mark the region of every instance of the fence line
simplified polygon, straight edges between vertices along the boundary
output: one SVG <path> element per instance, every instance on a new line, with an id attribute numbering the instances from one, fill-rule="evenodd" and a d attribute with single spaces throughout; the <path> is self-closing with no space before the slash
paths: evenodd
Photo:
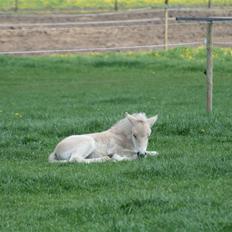
<path id="1" fill-rule="evenodd" d="M 52 54 L 59 53 L 78 52 L 88 52 L 115 51 L 120 51 L 132 49 L 130 50 L 136 50 L 144 48 L 150 49 L 155 48 L 163 48 L 164 46 L 164 44 L 157 44 L 155 45 L 148 45 L 134 46 L 116 47 L 106 48 L 102 47 L 92 48 L 85 48 L 67 49 L 63 49 L 45 50 L 25 51 L 17 51 L 1 52 L 0 50 L 0 55 L 18 55 L 37 54 Z M 178 47 L 196 45 L 204 45 L 204 43 L 202 42 L 189 42 L 187 43 L 178 43 L 168 44 L 169 47 Z M 214 42 L 215 45 L 232 45 L 232 42 Z"/>
<path id="2" fill-rule="evenodd" d="M 157 45 L 147 45 L 135 46 L 117 47 L 106 48 L 102 47 L 94 48 L 81 48 L 73 49 L 49 50 L 45 50 L 27 51 L 16 51 L 4 52 L 0 52 L 0 55 L 15 55 L 37 54 L 58 53 L 77 52 L 89 52 L 108 51 L 116 51 L 133 49 L 134 50 L 145 48 L 149 49 L 150 48 L 163 48 L 164 46 L 163 44 L 159 44 Z M 191 42 L 187 43 L 182 43 L 168 44 L 168 46 L 173 47 L 177 47 L 195 45 L 201 45 L 204 43 L 202 42 Z"/>
<path id="3" fill-rule="evenodd" d="M 71 22 L 51 23 L 19 23 L 11 24 L 1 23 L 0 25 L 0 29 L 3 28 L 11 28 L 20 27 L 18 28 L 25 27 L 44 27 L 67 26 L 85 26 L 92 25 L 96 26 L 98 25 L 102 25 L 119 26 L 114 24 L 129 24 L 140 23 L 142 24 L 140 25 L 134 25 L 137 26 L 145 26 L 142 23 L 161 22 L 158 24 L 152 24 L 152 26 L 164 26 L 163 19 L 164 18 L 158 17 L 155 18 L 143 19 L 119 20 L 112 20 L 96 21 L 76 22 Z M 183 23 L 178 22 L 176 23 L 169 23 L 168 25 L 172 26 L 183 25 L 196 25 L 203 24 L 201 25 L 207 24 L 207 22 L 203 22 L 187 23 L 183 22 Z M 223 24 L 221 25 L 229 24 L 229 22 L 218 22 L 215 24 Z M 168 21 L 175 21 L 175 17 L 170 17 L 169 16 Z M 124 26 L 120 25 L 118 25 L 122 27 Z"/>
<path id="4" fill-rule="evenodd" d="M 123 20 L 119 20 L 97 21 L 79 22 L 73 22 L 55 23 L 34 23 L 16 24 L 0 24 L 0 28 L 13 27 L 38 27 L 44 26 L 42 27 L 57 26 L 79 26 L 96 25 L 121 24 L 125 23 L 126 24 L 141 23 L 154 22 L 161 21 L 161 18 L 153 18 L 149 19 L 139 19 Z M 174 18 L 169 19 L 173 21 L 176 19 Z"/>
<path id="5" fill-rule="evenodd" d="M 218 45 L 232 45 L 232 42 L 213 42 L 213 44 Z"/>
<path id="6" fill-rule="evenodd" d="M 32 31 L 31 27 L 54 27 L 58 26 L 62 27 L 75 26 L 99 26 L 108 25 L 112 27 L 139 27 L 143 26 L 158 27 L 164 28 L 165 23 L 163 17 L 156 17 L 154 18 L 131 19 L 125 20 L 114 20 L 94 21 L 72 22 L 50 23 L 27 23 L 5 24 L 0 24 L 0 29 L 12 28 L 17 30 L 17 26 L 20 30 L 23 28 L 27 28 Z M 76 52 L 83 52 L 106 51 L 112 51 L 133 49 L 152 48 L 164 48 L 179 46 L 201 45 L 203 42 L 194 42 L 184 43 L 168 44 L 168 42 L 163 44 L 134 46 L 105 48 L 104 47 L 90 48 L 63 49 L 47 50 L 23 51 L 10 51 L 8 52 L 0 51 L 0 54 L 40 54 L 53 53 Z M 179 22 L 175 23 L 169 23 L 168 26 L 177 26 L 194 25 L 198 26 L 207 24 L 207 22 Z M 231 45 L 232 42 L 218 42 L 213 44 L 224 45 Z M 176 19 L 168 16 L 168 22 Z M 154 24 L 144 24 L 147 23 L 151 23 L 153 22 L 159 22 Z M 121 12 L 113 13 L 111 14 L 119 14 L 123 12 Z M 174 9 L 179 11 L 185 9 Z M 157 9 L 161 12 L 163 10 Z M 172 10 L 169 7 L 168 10 Z M 127 25 L 121 25 L 125 23 Z M 201 10 L 203 9 L 198 9 Z"/>
<path id="7" fill-rule="evenodd" d="M 85 26 L 89 25 L 98 26 L 107 25 L 115 27 L 138 27 L 146 25 L 141 23 L 157 22 L 160 21 L 160 23 L 158 24 L 147 24 L 147 26 L 153 25 L 151 26 L 153 27 L 160 26 L 164 26 L 164 23 L 162 22 L 162 18 L 152 18 L 150 19 L 129 20 L 117 20 L 103 21 L 99 21 L 91 22 L 93 21 L 83 22 L 77 22 L 57 23 L 27 23 L 23 24 L 19 23 L 11 24 L 0 24 L 0 29 L 10 28 L 14 28 L 37 27 L 53 27 L 60 26 L 58 27 L 79 26 Z M 205 25 L 208 23 L 206 22 L 182 23 L 178 22 L 176 23 L 171 23 L 167 24 L 170 26 L 189 25 Z M 216 22 L 215 25 L 227 25 L 232 23 L 226 22 Z M 115 25 L 118 24 L 125 24 L 123 23 L 127 24 L 140 23 L 142 24 L 136 25 Z M 175 19 L 170 17 L 168 21 L 175 21 Z"/>
<path id="8" fill-rule="evenodd" d="M 140 27 L 164 27 L 164 23 L 159 23 L 161 24 L 140 24 L 132 25 L 134 24 L 126 25 L 110 25 L 110 27 L 124 28 L 129 27 L 133 28 Z M 30 28 L 33 26 L 26 27 L 28 26 L 25 27 L 21 24 L 11 24 L 6 25 L 0 24 L 0 31 L 1 29 L 5 30 L 9 29 L 20 30 L 23 28 L 25 30 L 29 30 L 33 31 L 34 30 Z M 199 22 L 200 23 L 172 23 L 167 25 L 172 26 L 184 26 L 193 25 L 197 26 L 206 24 L 207 23 L 203 23 Z M 52 25 L 51 28 L 48 30 L 57 30 L 61 29 L 70 28 L 72 28 L 76 25 L 72 25 L 71 27 L 68 26 L 70 25 L 66 25 L 62 26 L 55 28 L 54 29 Z M 42 26 L 37 25 L 36 27 L 40 29 L 47 28 L 47 26 L 40 25 Z M 93 25 L 96 27 L 102 27 L 102 25 Z M 56 27 L 56 24 L 54 24 L 54 27 Z"/>

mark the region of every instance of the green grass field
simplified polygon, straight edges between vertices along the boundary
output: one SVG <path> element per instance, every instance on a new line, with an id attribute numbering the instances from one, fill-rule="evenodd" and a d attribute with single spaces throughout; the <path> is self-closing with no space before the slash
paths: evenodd
<path id="1" fill-rule="evenodd" d="M 17 231 L 54 231 L 58 232 L 69 231 L 152 231 L 209 231 L 232 232 L 232 113 L 232 77 L 232 50 L 215 50 L 214 112 L 208 115 L 205 111 L 204 49 L 175 49 L 168 52 L 113 54 L 74 56 L 14 57 L 0 56 L 0 220 L 0 232 Z M 159 151 L 161 155 L 157 158 L 151 158 L 127 162 L 92 164 L 48 164 L 47 157 L 58 141 L 67 135 L 99 131 L 109 128 L 113 123 L 123 117 L 125 110 L 131 113 L 145 111 L 149 116 L 159 113 L 159 120 L 150 139 L 149 148 Z"/>
<path id="2" fill-rule="evenodd" d="M 34 1 L 28 0 L 18 0 L 18 5 L 19 9 L 55 9 L 76 8 L 80 8 L 103 9 L 114 9 L 115 0 L 87 0 L 89 1 L 83 0 L 32 0 Z M 118 0 L 118 7 L 121 9 L 133 8 L 160 7 L 164 6 L 164 0 Z M 192 6 L 207 6 L 209 0 L 169 0 L 170 6 L 181 6 L 185 7 Z M 10 9 L 14 8 L 16 0 L 0 0 L 0 9 Z M 212 4 L 216 6 L 225 6 L 232 5 L 232 0 L 212 0 Z"/>

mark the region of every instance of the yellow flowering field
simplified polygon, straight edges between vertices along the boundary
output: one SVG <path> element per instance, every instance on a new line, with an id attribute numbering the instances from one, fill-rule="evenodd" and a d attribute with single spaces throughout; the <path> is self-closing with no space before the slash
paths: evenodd
<path id="1" fill-rule="evenodd" d="M 74 8 L 83 8 L 110 9 L 114 8 L 115 0 L 87 0 L 89 1 L 83 0 L 32 0 L 34 1 L 28 0 L 18 0 L 18 5 L 19 9 L 38 9 L 51 8 L 55 9 L 68 8 L 76 7 Z M 119 8 L 123 9 L 128 8 L 153 7 L 160 7 L 164 4 L 164 0 L 117 0 Z M 169 4 L 172 6 L 189 6 L 194 5 L 207 6 L 208 0 L 169 0 Z M 0 0 L 0 9 L 9 9 L 14 8 L 15 4 L 15 0 Z M 225 6 L 232 5 L 232 0 L 212 0 L 213 5 L 220 5 Z"/>

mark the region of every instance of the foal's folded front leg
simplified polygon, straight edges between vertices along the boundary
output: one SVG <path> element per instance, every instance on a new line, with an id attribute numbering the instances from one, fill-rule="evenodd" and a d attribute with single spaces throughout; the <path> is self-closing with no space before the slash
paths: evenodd
<path id="1" fill-rule="evenodd" d="M 146 156 L 150 156 L 154 157 L 159 155 L 160 154 L 156 151 L 146 151 Z"/>
<path id="2" fill-rule="evenodd" d="M 116 154 L 112 154 L 114 155 L 110 158 L 114 161 L 124 161 L 133 160 L 137 158 L 136 156 L 123 156 Z"/>
<path id="3" fill-rule="evenodd" d="M 86 163 L 91 163 L 104 162 L 109 160 L 111 159 L 107 156 L 102 156 L 104 157 L 92 158 L 84 158 L 74 157 L 68 161 L 71 162 Z"/>

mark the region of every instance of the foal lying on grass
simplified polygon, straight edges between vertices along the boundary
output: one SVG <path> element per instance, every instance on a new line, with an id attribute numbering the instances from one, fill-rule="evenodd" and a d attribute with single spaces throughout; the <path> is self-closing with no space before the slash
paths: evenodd
<path id="1" fill-rule="evenodd" d="M 154 125 L 158 118 L 158 115 L 150 118 L 146 117 L 145 113 L 136 113 L 131 115 L 126 112 L 125 118 L 121 120 L 114 125 L 109 129 L 105 131 L 97 133 L 81 135 L 73 135 L 68 137 L 64 139 L 57 145 L 55 149 L 48 158 L 49 162 L 82 162 L 84 163 L 101 162 L 108 160 L 120 161 L 125 160 L 132 160 L 136 159 L 140 157 L 151 156 L 155 156 L 159 154 L 155 151 L 147 151 L 148 139 L 151 133 L 151 127 Z"/>

